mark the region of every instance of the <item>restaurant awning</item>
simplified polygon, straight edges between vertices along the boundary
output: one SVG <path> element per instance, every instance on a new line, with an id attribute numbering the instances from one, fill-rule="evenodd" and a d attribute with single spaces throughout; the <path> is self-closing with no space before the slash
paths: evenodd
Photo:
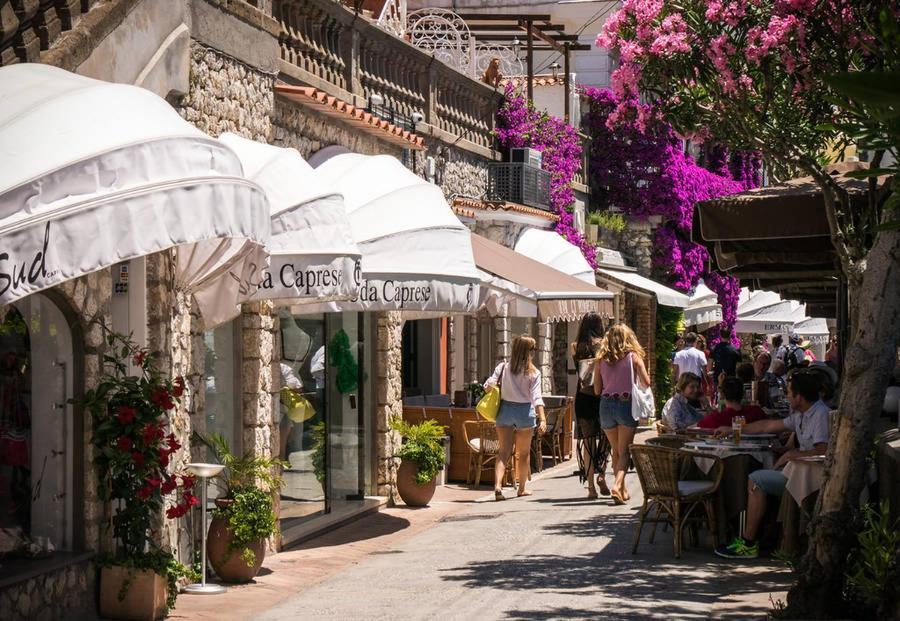
<path id="1" fill-rule="evenodd" d="M 738 316 L 750 314 L 764 308 L 778 303 L 782 301 L 781 295 L 773 291 L 761 290 L 752 290 L 746 287 L 742 287 L 739 295 L 738 306 L 736 311 Z"/>
<path id="2" fill-rule="evenodd" d="M 702 331 L 722 322 L 722 308 L 718 301 L 718 295 L 707 287 L 701 280 L 690 297 L 688 305 L 684 310 L 684 325 Z"/>
<path id="3" fill-rule="evenodd" d="M 615 269 L 601 266 L 597 269 L 598 277 L 602 280 L 609 278 L 629 286 L 651 294 L 656 297 L 658 304 L 682 309 L 688 306 L 689 300 L 688 296 L 678 291 L 638 274 L 634 269 L 624 268 Z"/>
<path id="4" fill-rule="evenodd" d="M 814 317 L 798 323 L 794 325 L 793 330 L 803 338 L 808 340 L 813 344 L 827 344 L 830 336 L 830 332 L 827 319 L 819 317 Z"/>
<path id="5" fill-rule="evenodd" d="M 738 316 L 734 331 L 741 333 L 749 333 L 772 334 L 787 333 L 791 332 L 796 324 L 807 319 L 805 305 L 793 300 L 786 300 L 761 308 L 746 314 Z"/>
<path id="6" fill-rule="evenodd" d="M 359 294 L 351 300 L 296 306 L 296 313 L 379 310 L 471 312 L 477 302 L 480 277 L 474 263 L 469 231 L 453 213 L 440 188 L 416 175 L 395 158 L 387 155 L 370 156 L 344 152 L 322 162 L 315 170 L 320 183 L 343 196 L 352 235 L 362 254 L 361 266 L 362 278 Z"/>
<path id="7" fill-rule="evenodd" d="M 584 257 L 580 249 L 554 231 L 528 228 L 520 236 L 515 245 L 515 251 L 531 258 L 564 273 L 575 277 L 593 286 L 596 282 L 594 270 Z"/>
<path id="8" fill-rule="evenodd" d="M 602 315 L 613 316 L 613 294 L 598 287 L 503 246 L 473 233 L 471 239 L 476 264 L 485 274 L 480 302 L 495 314 L 504 304 L 509 305 L 507 311 L 510 316 L 537 316 L 540 321 L 578 321 L 586 312 L 596 312 Z M 536 314 L 525 314 L 526 310 L 535 311 L 526 302 L 536 303 Z"/>
<path id="9" fill-rule="evenodd" d="M 267 245 L 271 264 L 247 285 L 255 299 L 267 299 L 284 302 L 307 298 L 321 300 L 350 298 L 358 293 L 360 252 L 350 233 L 350 224 L 344 207 L 343 196 L 324 186 L 313 169 L 295 149 L 280 148 L 226 133 L 219 138 L 239 156 L 246 176 L 263 188 L 269 201 L 272 235 Z"/>
<path id="10" fill-rule="evenodd" d="M 0 68 L 0 289 L 0 304 L 7 304 L 25 296 L 121 262 L 177 247 L 176 286 L 193 294 L 207 326 L 215 324 L 234 309 L 241 296 L 239 281 L 228 278 L 223 286 L 210 287 L 221 275 L 231 272 L 244 279 L 267 260 L 263 247 L 269 236 L 268 202 L 261 188 L 244 178 L 239 159 L 229 148 L 191 126 L 164 100 L 144 89 L 90 79 L 48 65 L 20 64 Z"/>

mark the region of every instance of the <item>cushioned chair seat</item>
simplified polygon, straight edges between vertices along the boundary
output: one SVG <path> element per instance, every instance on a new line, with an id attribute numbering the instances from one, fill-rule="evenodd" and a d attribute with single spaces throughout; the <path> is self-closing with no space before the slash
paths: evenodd
<path id="1" fill-rule="evenodd" d="M 690 481 L 678 481 L 678 491 L 681 496 L 689 496 L 706 493 L 712 490 L 715 486 L 712 481 L 688 480 Z"/>

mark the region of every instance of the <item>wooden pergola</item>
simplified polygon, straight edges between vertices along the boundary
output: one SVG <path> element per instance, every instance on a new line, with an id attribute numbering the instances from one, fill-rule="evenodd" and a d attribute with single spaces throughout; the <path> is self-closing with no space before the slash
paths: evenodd
<path id="1" fill-rule="evenodd" d="M 504 13 L 500 14 L 458 13 L 459 17 L 465 21 L 469 29 L 479 40 L 503 43 L 512 43 L 521 37 L 525 40 L 527 75 L 527 97 L 533 101 L 534 75 L 534 51 L 555 51 L 561 54 L 564 60 L 564 117 L 568 123 L 570 115 L 570 52 L 575 51 L 583 51 L 592 49 L 590 45 L 578 43 L 578 34 L 566 34 L 564 25 L 553 23 L 549 14 Z"/>

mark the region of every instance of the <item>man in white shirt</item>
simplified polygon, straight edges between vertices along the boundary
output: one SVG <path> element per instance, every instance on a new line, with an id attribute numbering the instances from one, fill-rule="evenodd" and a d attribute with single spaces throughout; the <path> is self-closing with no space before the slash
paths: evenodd
<path id="1" fill-rule="evenodd" d="M 765 514 L 768 496 L 780 497 L 785 490 L 787 479 L 781 470 L 791 459 L 825 454 L 829 437 L 829 407 L 820 400 L 821 380 L 813 373 L 802 371 L 789 376 L 787 394 L 792 413 L 783 420 L 760 420 L 743 426 L 743 433 L 777 433 L 785 431 L 794 431 L 796 438 L 796 448 L 786 451 L 775 463 L 773 469 L 757 470 L 750 475 L 749 480 L 746 526 L 742 537 L 736 537 L 729 545 L 718 548 L 716 554 L 728 558 L 756 558 L 758 554 L 757 534 Z M 715 434 L 723 435 L 731 432 L 730 427 L 719 427 Z"/>
<path id="2" fill-rule="evenodd" d="M 691 332 L 684 335 L 685 348 L 677 352 L 674 357 L 675 375 L 674 379 L 677 380 L 683 373 L 690 372 L 702 378 L 706 376 L 707 360 L 705 353 L 696 347 L 698 337 L 696 333 Z"/>

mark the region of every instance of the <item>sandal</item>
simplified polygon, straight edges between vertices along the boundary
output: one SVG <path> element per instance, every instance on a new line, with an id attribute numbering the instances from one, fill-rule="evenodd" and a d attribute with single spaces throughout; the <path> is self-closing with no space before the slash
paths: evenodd
<path id="1" fill-rule="evenodd" d="M 526 490 L 517 493 L 517 497 L 521 497 L 532 496 L 533 492 Z"/>
<path id="2" fill-rule="evenodd" d="M 599 491 L 601 495 L 605 496 L 610 496 L 610 489 L 607 484 L 605 480 L 602 476 L 598 476 L 597 483 L 599 487 Z"/>
<path id="3" fill-rule="evenodd" d="M 502 490 L 495 490 L 494 495 L 495 493 L 495 501 L 504 501 L 507 499 L 506 498 L 503 493 Z"/>
<path id="4" fill-rule="evenodd" d="M 615 505 L 624 505 L 625 501 L 616 490 L 611 490 L 610 494 Z"/>

